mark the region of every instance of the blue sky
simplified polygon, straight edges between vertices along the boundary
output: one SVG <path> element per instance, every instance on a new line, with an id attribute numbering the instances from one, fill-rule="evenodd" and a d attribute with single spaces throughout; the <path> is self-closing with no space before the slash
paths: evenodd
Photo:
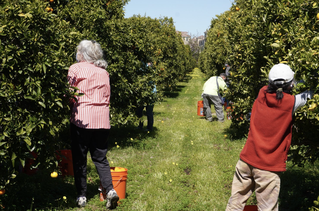
<path id="1" fill-rule="evenodd" d="M 211 20 L 222 13 L 230 9 L 234 0 L 132 0 L 124 7 L 125 13 L 125 18 L 133 17 L 131 16 L 135 15 L 148 16 L 152 18 L 168 17 L 172 17 L 173 19 L 176 30 L 189 32 L 190 34 L 195 36 L 204 35 L 204 31 L 210 27 Z"/>

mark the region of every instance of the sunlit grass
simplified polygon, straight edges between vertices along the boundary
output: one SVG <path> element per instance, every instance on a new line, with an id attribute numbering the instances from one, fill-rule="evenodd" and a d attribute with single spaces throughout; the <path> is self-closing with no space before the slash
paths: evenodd
<path id="1" fill-rule="evenodd" d="M 189 75 L 189 80 L 180 83 L 177 90 L 162 102 L 155 105 L 154 110 L 154 131 L 149 133 L 136 130 L 134 126 L 122 128 L 112 128 L 109 140 L 109 150 L 107 156 L 111 166 L 124 167 L 128 169 L 128 178 L 126 182 L 126 198 L 122 200 L 117 210 L 129 211 L 136 210 L 140 211 L 159 210 L 204 210 L 217 211 L 224 210 L 230 196 L 231 184 L 236 164 L 239 158 L 239 154 L 245 144 L 245 139 L 237 140 L 228 139 L 232 136 L 226 132 L 231 122 L 226 119 L 224 123 L 214 122 L 207 122 L 203 117 L 197 116 L 197 101 L 201 99 L 202 86 L 205 80 L 199 70 L 197 69 Z M 99 177 L 89 155 L 88 174 L 88 203 L 86 207 L 81 209 L 75 207 L 75 189 L 73 185 L 73 178 L 69 177 L 65 179 L 59 178 L 55 180 L 44 175 L 40 179 L 29 177 L 28 182 L 29 192 L 38 193 L 49 201 L 51 196 L 53 202 L 39 206 L 35 200 L 33 207 L 38 207 L 37 210 L 52 210 L 105 210 L 105 202 L 100 202 L 98 192 Z M 289 165 L 290 168 L 295 170 L 283 174 L 283 190 L 282 203 L 286 203 L 289 208 L 290 198 L 299 206 L 298 196 L 304 193 L 298 193 L 300 187 L 307 189 L 309 185 L 305 187 L 296 185 L 294 191 L 285 181 L 295 184 L 302 180 L 304 170 Z M 32 183 L 39 180 L 46 181 L 40 191 Z M 315 173 L 318 169 L 311 167 L 307 167 L 307 174 L 315 178 Z M 23 201 L 29 210 L 31 203 L 29 199 Z M 63 196 L 67 196 L 67 203 L 62 203 Z M 254 196 L 248 203 L 255 203 Z M 23 188 L 19 187 L 16 191 L 23 192 Z M 45 191 L 45 187 L 50 187 L 50 192 Z M 303 199 L 307 204 L 312 199 Z M 296 176 L 291 178 L 290 172 Z M 16 198 L 29 196 L 20 195 Z M 316 189 L 316 185 L 311 189 Z M 16 201 L 12 199 L 12 204 Z"/>
<path id="2" fill-rule="evenodd" d="M 131 154 L 124 149 L 118 150 L 111 150 L 108 156 L 110 160 L 117 160 L 116 165 L 127 167 L 129 170 L 129 178 L 127 184 L 127 192 L 128 196 L 124 201 L 126 202 L 117 209 L 122 210 L 223 210 L 225 207 L 230 194 L 230 185 L 233 174 L 234 166 L 238 159 L 239 153 L 243 144 L 243 140 L 231 142 L 224 137 L 225 133 L 225 128 L 229 127 L 231 121 L 226 121 L 222 124 L 217 122 L 208 122 L 202 117 L 197 116 L 197 101 L 201 99 L 201 90 L 204 80 L 201 73 L 197 70 L 189 76 L 197 75 L 188 81 L 180 83 L 176 98 L 166 98 L 165 101 L 155 105 L 154 109 L 155 117 L 154 129 L 155 128 L 154 136 L 150 137 L 145 136 L 143 141 L 149 146 L 146 150 L 140 149 L 132 150 Z M 122 155 L 127 158 L 123 163 Z"/>

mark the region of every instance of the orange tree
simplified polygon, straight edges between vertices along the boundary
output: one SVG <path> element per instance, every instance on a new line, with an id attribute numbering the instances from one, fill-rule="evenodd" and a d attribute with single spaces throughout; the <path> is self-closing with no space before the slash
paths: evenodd
<path id="1" fill-rule="evenodd" d="M 67 127 L 69 113 L 68 100 L 74 93 L 67 84 L 66 79 L 67 70 L 74 60 L 74 50 L 79 40 L 87 37 L 94 38 L 100 28 L 98 24 L 112 18 L 118 18 L 123 17 L 123 10 L 118 8 L 120 2 L 122 6 L 124 1 L 117 1 L 112 10 L 106 8 L 106 4 L 101 1 L 91 1 L 91 10 L 97 12 L 83 13 L 78 12 L 87 7 L 86 2 L 72 1 L 20 1 L 2 1 L 0 13 L 1 19 L 0 31 L 1 51 L 1 84 L 0 101 L 1 105 L 0 114 L 1 127 L 0 144 L 0 190 L 19 172 L 20 166 L 24 166 L 27 158 L 33 158 L 29 152 L 35 152 L 37 158 L 33 167 L 55 168 L 56 164 L 55 151 L 68 145 L 61 136 Z M 91 27 L 94 21 L 98 22 L 95 27 Z M 92 20 L 90 15 L 96 16 Z"/>
<path id="2" fill-rule="evenodd" d="M 220 73 L 225 62 L 231 63 L 230 87 L 227 92 L 226 98 L 232 101 L 232 120 L 231 129 L 234 136 L 241 137 L 248 133 L 249 118 L 245 118 L 250 111 L 254 100 L 257 96 L 258 90 L 268 82 L 267 76 L 270 69 L 276 63 L 286 63 L 294 70 L 296 79 L 300 82 L 294 91 L 299 92 L 311 89 L 314 93 L 318 93 L 318 30 L 319 22 L 317 15 L 319 11 L 318 4 L 311 1 L 292 0 L 288 1 L 252 1 L 237 0 L 230 9 L 213 20 L 209 31 L 206 45 L 200 59 L 200 68 L 206 73 Z M 319 120 L 317 104 L 318 104 L 318 94 L 295 114 L 292 147 L 290 158 L 295 162 L 301 165 L 305 160 L 316 161 L 319 156 L 317 137 Z M 222 33 L 218 33 L 222 27 Z"/>
<path id="3" fill-rule="evenodd" d="M 217 17 L 219 18 L 211 20 L 211 26 L 209 32 L 208 30 L 205 46 L 205 51 L 200 54 L 199 65 L 201 69 L 208 77 L 218 75 L 223 72 L 225 63 L 229 62 L 229 56 L 231 51 L 231 47 L 228 38 L 228 33 L 224 25 L 226 24 L 224 19 L 229 17 L 230 13 L 231 12 L 227 11 L 223 14 Z M 213 57 L 215 62 L 211 62 Z M 221 47 L 215 47 L 217 46 L 223 46 Z"/>
<path id="4" fill-rule="evenodd" d="M 110 63 L 107 70 L 110 74 L 112 90 L 111 112 L 112 118 L 112 125 L 120 125 L 134 122 L 134 111 L 140 100 L 155 100 L 151 92 L 144 86 L 151 81 L 159 85 L 159 91 L 165 86 L 175 85 L 177 79 L 181 79 L 191 68 L 190 58 L 186 48 L 182 43 L 181 37 L 176 35 L 172 20 L 164 19 L 156 20 L 140 17 L 124 20 L 123 6 L 128 2 L 124 0 L 94 0 L 90 1 L 80 0 L 69 1 L 61 0 L 45 1 L 41 0 L 29 1 L 16 0 L 12 1 L 6 0 L 0 3 L 1 8 L 0 12 L 1 20 L 0 28 L 1 56 L 0 115 L 1 126 L 0 143 L 0 190 L 19 172 L 19 167 L 25 165 L 25 160 L 32 157 L 29 152 L 35 152 L 38 158 L 32 167 L 51 168 L 56 168 L 55 150 L 68 146 L 68 137 L 64 137 L 69 123 L 69 113 L 68 100 L 75 94 L 76 90 L 69 87 L 66 78 L 68 68 L 74 61 L 74 49 L 81 39 L 93 39 L 99 42 L 105 51 L 105 59 Z M 163 78 L 158 74 L 162 66 L 166 68 L 167 78 Z M 151 61 L 155 65 L 151 68 L 144 68 L 143 63 Z M 159 48 L 161 53 L 157 54 Z"/>
<path id="5" fill-rule="evenodd" d="M 15 177 L 20 165 L 24 166 L 25 158 L 30 157 L 29 151 L 33 151 L 38 153 L 38 160 L 48 165 L 53 164 L 54 160 L 52 157 L 54 149 L 57 149 L 64 144 L 59 138 L 59 134 L 67 124 L 68 109 L 66 105 L 66 96 L 71 94 L 66 84 L 64 75 L 67 67 L 73 59 L 69 57 L 69 51 L 74 48 L 70 44 L 74 39 L 69 23 L 60 19 L 56 18 L 56 14 L 49 10 L 49 5 L 41 1 L 2 1 L 0 13 L 1 19 L 0 33 L 1 49 L 1 71 L 0 101 L 1 105 L 0 114 L 1 127 L 0 144 L 0 186 L 2 187 L 9 183 L 11 178 Z"/>
<path id="6" fill-rule="evenodd" d="M 136 119 L 135 113 L 136 107 L 147 103 L 151 103 L 161 99 L 163 91 L 166 87 L 173 87 L 177 81 L 182 79 L 192 68 L 190 51 L 187 51 L 182 41 L 181 36 L 177 34 L 171 20 L 167 18 L 159 19 L 152 19 L 148 17 L 143 17 L 138 16 L 126 19 L 109 21 L 105 24 L 106 30 L 112 36 L 100 41 L 105 51 L 106 57 L 109 62 L 108 70 L 110 74 L 112 91 L 111 98 L 112 125 L 120 125 L 134 122 Z M 158 91 L 156 96 L 152 93 L 155 84 Z M 146 63 L 151 63 L 152 65 L 147 68 Z"/>
<path id="7" fill-rule="evenodd" d="M 119 125 L 131 123 L 136 119 L 135 112 L 136 107 L 141 104 L 156 101 L 155 96 L 152 92 L 152 87 L 156 82 L 155 71 L 152 67 L 147 67 L 146 64 L 152 61 L 153 48 L 155 48 L 155 44 L 152 37 L 157 35 L 156 34 L 152 35 L 152 31 L 156 26 L 157 22 L 152 19 L 148 18 L 133 17 L 128 19 L 116 20 L 106 23 L 107 32 L 113 35 L 102 41 L 102 45 L 105 50 L 106 57 L 109 63 L 108 70 L 110 74 L 112 91 L 111 98 L 111 105 L 112 125 Z"/>
<path id="8" fill-rule="evenodd" d="M 155 56 L 154 59 L 159 70 L 158 75 L 160 79 L 159 83 L 162 89 L 170 89 L 175 86 L 178 81 L 182 80 L 186 73 L 192 70 L 195 66 L 195 61 L 192 56 L 190 49 L 188 45 L 184 45 L 180 34 L 176 32 L 173 22 L 172 18 L 164 18 L 159 20 L 160 22 L 160 26 L 158 32 L 158 37 L 156 41 L 157 47 L 154 52 Z"/>
<path id="9" fill-rule="evenodd" d="M 221 15 L 216 19 L 212 20 L 212 24 L 208 34 L 207 42 L 203 53 L 200 59 L 200 67 L 207 73 L 214 74 L 218 74 L 223 71 L 224 64 L 227 62 L 231 65 L 231 75 L 227 78 L 230 82 L 230 86 L 227 92 L 226 98 L 232 102 L 232 126 L 234 136 L 240 136 L 246 133 L 248 121 L 244 116 L 249 113 L 253 100 L 258 92 L 258 88 L 265 84 L 264 75 L 260 69 L 266 62 L 259 53 L 262 51 L 266 52 L 266 49 L 262 49 L 261 40 L 267 38 L 262 32 L 256 29 L 261 26 L 257 17 L 251 14 L 254 8 L 251 2 L 243 2 L 240 10 L 236 12 L 235 5 L 228 11 Z"/>

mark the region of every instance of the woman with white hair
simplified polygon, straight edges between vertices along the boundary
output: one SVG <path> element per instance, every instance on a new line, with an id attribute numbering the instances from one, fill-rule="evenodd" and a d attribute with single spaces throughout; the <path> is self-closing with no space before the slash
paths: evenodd
<path id="1" fill-rule="evenodd" d="M 107 201 L 106 206 L 109 209 L 116 208 L 119 198 L 116 192 L 113 188 L 112 182 L 112 178 L 108 161 L 106 157 L 107 149 L 107 139 L 110 127 L 109 113 L 110 95 L 110 86 L 109 73 L 105 70 L 107 67 L 107 63 L 103 58 L 103 52 L 99 43 L 93 40 L 82 40 L 76 48 L 76 59 L 78 63 L 71 65 L 68 72 L 68 80 L 70 85 L 79 88 L 78 92 L 84 94 L 81 96 L 76 96 L 77 100 L 71 103 L 71 127 L 70 125 L 72 143 L 71 144 L 75 183 L 78 195 L 77 200 L 78 206 L 82 207 L 86 205 L 87 177 L 87 154 L 89 150 L 100 178 L 103 189 L 106 190 L 106 197 Z"/>
<path id="2" fill-rule="evenodd" d="M 253 105 L 250 121 L 250 128 L 246 143 L 240 154 L 240 158 L 236 165 L 236 170 L 233 179 L 231 195 L 225 211 L 236 211 L 243 210 L 246 202 L 253 192 L 255 192 L 257 201 L 258 210 L 278 210 L 278 199 L 280 188 L 280 172 L 286 171 L 286 163 L 288 151 L 291 143 L 293 115 L 296 110 L 306 104 L 308 98 L 311 98 L 312 93 L 309 90 L 294 96 L 290 93 L 294 85 L 294 73 L 288 65 L 282 64 L 276 64 L 271 69 L 269 73 L 269 84 L 260 89 L 258 96 Z"/>

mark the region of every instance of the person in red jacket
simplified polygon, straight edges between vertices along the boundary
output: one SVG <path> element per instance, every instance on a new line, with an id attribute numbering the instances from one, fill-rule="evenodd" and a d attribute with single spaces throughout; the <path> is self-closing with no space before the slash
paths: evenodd
<path id="1" fill-rule="evenodd" d="M 250 120 L 250 129 L 246 143 L 240 154 L 240 158 L 236 165 L 236 171 L 233 179 L 231 195 L 225 211 L 236 211 L 243 210 L 246 202 L 253 192 L 256 194 L 258 210 L 278 210 L 278 199 L 280 188 L 280 180 L 279 173 L 286 170 L 286 163 L 288 151 L 291 143 L 293 115 L 296 110 L 306 104 L 307 99 L 311 98 L 312 93 L 308 91 L 302 93 L 294 96 L 291 92 L 294 85 L 294 73 L 288 65 L 282 64 L 276 64 L 271 69 L 269 73 L 269 84 L 260 89 L 258 96 L 253 105 Z"/>

